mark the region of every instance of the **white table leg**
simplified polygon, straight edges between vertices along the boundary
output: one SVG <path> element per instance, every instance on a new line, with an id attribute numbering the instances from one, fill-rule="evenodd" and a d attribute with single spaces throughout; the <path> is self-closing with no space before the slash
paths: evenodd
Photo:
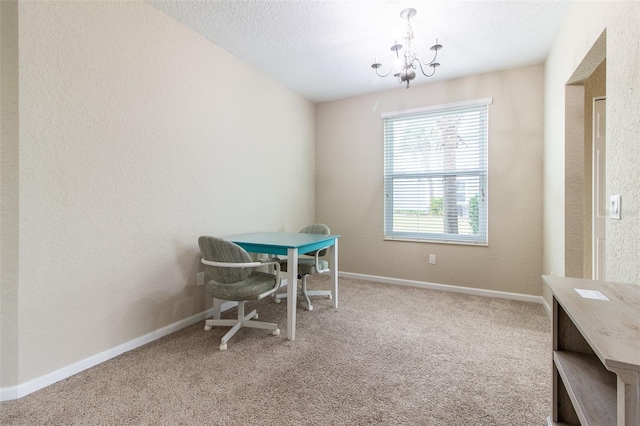
<path id="1" fill-rule="evenodd" d="M 297 248 L 288 248 L 288 256 L 287 265 L 288 267 L 287 278 L 287 334 L 288 340 L 295 340 L 296 316 L 297 298 L 298 252 Z"/>
<path id="2" fill-rule="evenodd" d="M 338 308 L 338 239 L 336 238 L 333 245 L 330 248 L 329 264 L 331 277 L 332 289 L 332 299 L 334 308 Z"/>

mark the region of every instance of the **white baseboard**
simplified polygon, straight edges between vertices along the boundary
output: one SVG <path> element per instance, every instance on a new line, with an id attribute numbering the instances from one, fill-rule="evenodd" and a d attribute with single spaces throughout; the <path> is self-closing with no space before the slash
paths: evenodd
<path id="1" fill-rule="evenodd" d="M 529 295 L 525 294 L 507 292 L 466 287 L 441 284 L 418 281 L 360 274 L 344 272 L 340 272 L 338 276 L 343 277 L 392 284 L 416 287 L 444 291 L 489 297 L 508 299 L 536 303 L 540 303 L 546 305 L 542 296 Z M 549 311 L 548 305 L 544 307 Z"/>
<path id="2" fill-rule="evenodd" d="M 0 401 L 6 401 L 20 398 L 95 366 L 124 353 L 144 345 L 186 327 L 210 317 L 213 315 L 213 308 L 176 322 L 120 345 L 40 377 L 19 385 L 0 388 Z M 339 272 L 340 277 L 359 279 L 377 282 L 468 294 L 517 300 L 543 304 L 549 313 L 550 308 L 542 296 L 537 296 L 464 287 L 376 276 L 343 272 Z M 223 312 L 236 306 L 237 302 L 226 301 L 220 308 Z M 283 280 L 282 286 L 286 286 L 286 280 Z"/>
<path id="3" fill-rule="evenodd" d="M 213 307 L 207 310 L 171 324 L 162 328 L 130 341 L 55 371 L 22 384 L 0 388 L 0 401 L 5 401 L 17 399 L 44 388 L 57 382 L 72 376 L 124 353 L 144 345 L 186 327 L 210 317 L 214 314 Z M 221 305 L 221 313 L 236 306 L 238 302 L 226 301 Z M 281 283 L 281 287 L 286 287 L 287 281 L 285 278 Z"/>
<path id="4" fill-rule="evenodd" d="M 552 317 L 552 312 L 551 307 L 548 303 L 544 297 L 541 297 L 542 301 L 541 303 L 542 303 L 548 314 L 551 319 Z"/>
<path id="5" fill-rule="evenodd" d="M 18 385 L 0 388 L 0 401 L 4 401 L 17 399 L 39 390 L 104 362 L 121 354 L 139 347 L 186 327 L 203 320 L 213 315 L 213 308 L 210 309 L 171 324 L 105 351 L 40 377 Z M 225 310 L 235 306 L 235 302 L 227 302 L 221 307 Z"/>

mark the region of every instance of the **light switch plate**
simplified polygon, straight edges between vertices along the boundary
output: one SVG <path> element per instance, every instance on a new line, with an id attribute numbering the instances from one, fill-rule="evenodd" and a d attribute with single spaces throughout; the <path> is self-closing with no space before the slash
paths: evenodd
<path id="1" fill-rule="evenodd" d="M 610 218 L 615 219 L 621 219 L 621 196 L 619 195 L 611 195 L 610 198 L 610 209 L 609 214 Z"/>

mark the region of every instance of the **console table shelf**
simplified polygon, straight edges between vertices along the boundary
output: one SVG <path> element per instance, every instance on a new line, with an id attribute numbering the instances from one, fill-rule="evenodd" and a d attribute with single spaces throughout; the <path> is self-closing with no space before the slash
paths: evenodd
<path id="1" fill-rule="evenodd" d="M 614 374 L 606 370 L 595 355 L 589 355 L 568 351 L 554 351 L 554 363 L 560 376 L 578 417 L 583 424 L 604 425 L 614 425 L 616 421 L 616 378 Z"/>
<path id="2" fill-rule="evenodd" d="M 548 425 L 578 424 L 583 425 L 626 425 L 640 426 L 639 396 L 640 392 L 640 285 L 587 280 L 583 279 L 542 276 L 553 293 L 553 328 L 552 332 L 553 346 L 553 397 L 552 414 L 547 420 Z"/>

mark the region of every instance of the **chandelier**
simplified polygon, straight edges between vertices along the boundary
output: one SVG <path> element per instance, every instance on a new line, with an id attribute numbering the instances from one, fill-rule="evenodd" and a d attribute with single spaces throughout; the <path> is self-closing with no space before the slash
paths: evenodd
<path id="1" fill-rule="evenodd" d="M 405 44 L 404 46 L 396 41 L 394 45 L 389 49 L 395 53 L 398 60 L 398 64 L 390 69 L 388 73 L 384 74 L 380 74 L 378 70 L 383 66 L 376 60 L 371 66 L 379 77 L 386 77 L 394 72 L 393 76 L 398 78 L 400 84 L 406 81 L 406 87 L 409 88 L 411 80 L 415 79 L 417 66 L 425 77 L 429 77 L 433 76 L 437 67 L 441 65 L 436 60 L 438 52 L 443 46 L 437 43 L 437 38 L 434 45 L 429 49 L 434 52 L 433 59 L 429 62 L 423 64 L 415 47 L 413 39 L 414 38 L 410 20 L 417 13 L 415 9 L 411 8 L 407 8 L 400 13 L 400 17 L 407 20 L 407 32 L 403 39 Z M 431 72 L 426 74 L 423 67 L 431 67 Z"/>

